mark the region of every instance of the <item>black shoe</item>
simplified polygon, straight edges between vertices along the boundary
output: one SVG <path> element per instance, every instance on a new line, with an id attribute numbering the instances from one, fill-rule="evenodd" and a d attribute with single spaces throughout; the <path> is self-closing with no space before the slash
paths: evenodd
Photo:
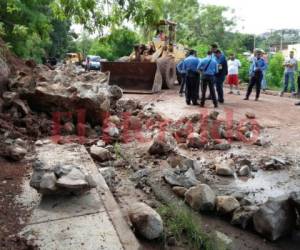
<path id="1" fill-rule="evenodd" d="M 294 104 L 297 106 L 300 106 L 300 102 L 298 102 Z"/>
<path id="2" fill-rule="evenodd" d="M 218 101 L 220 104 L 224 104 L 224 100 L 220 100 Z"/>
<path id="3" fill-rule="evenodd" d="M 248 99 L 250 98 L 246 97 L 242 100 L 250 100 Z"/>
<path id="4" fill-rule="evenodd" d="M 200 107 L 204 107 L 204 103 L 200 103 Z"/>
<path id="5" fill-rule="evenodd" d="M 186 101 L 186 104 L 189 105 L 191 104 L 190 101 Z"/>
<path id="6" fill-rule="evenodd" d="M 215 103 L 214 108 L 218 108 L 218 104 L 216 104 Z"/>
<path id="7" fill-rule="evenodd" d="M 258 96 L 256 99 L 255 97 L 255 101 L 258 101 L 259 100 Z"/>
<path id="8" fill-rule="evenodd" d="M 200 104 L 196 101 L 194 101 L 192 102 L 194 106 L 198 105 Z"/>

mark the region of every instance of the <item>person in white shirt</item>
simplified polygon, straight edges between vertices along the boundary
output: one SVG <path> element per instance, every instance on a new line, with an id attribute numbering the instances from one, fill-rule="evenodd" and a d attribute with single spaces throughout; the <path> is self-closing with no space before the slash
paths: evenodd
<path id="1" fill-rule="evenodd" d="M 285 67 L 284 76 L 284 87 L 280 95 L 281 96 L 283 96 L 284 92 L 288 92 L 288 87 L 290 81 L 291 83 L 291 85 L 290 90 L 293 96 L 294 93 L 295 95 L 295 74 L 298 70 L 298 63 L 296 59 L 294 57 L 294 51 L 291 51 L 288 59 L 286 59 L 283 66 Z"/>
<path id="2" fill-rule="evenodd" d="M 238 77 L 239 69 L 241 66 L 241 64 L 239 60 L 235 58 L 235 56 L 234 54 L 230 54 L 228 62 L 228 72 L 227 81 L 230 87 L 230 91 L 229 94 L 233 94 L 233 87 L 235 87 L 238 95 L 240 95 L 239 88 L 239 79 Z"/>

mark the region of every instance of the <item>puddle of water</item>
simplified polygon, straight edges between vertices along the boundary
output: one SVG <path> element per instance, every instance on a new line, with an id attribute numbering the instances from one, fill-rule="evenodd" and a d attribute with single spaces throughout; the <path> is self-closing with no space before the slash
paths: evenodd
<path id="1" fill-rule="evenodd" d="M 300 191 L 300 169 L 295 169 L 288 171 L 286 170 L 268 171 L 259 170 L 258 172 L 254 173 L 254 178 L 240 178 L 236 176 L 234 179 L 227 180 L 226 183 L 219 184 L 215 184 L 216 188 L 222 193 L 231 193 L 235 192 L 242 193 L 248 198 L 252 201 L 259 204 L 266 202 L 269 197 L 277 197 L 283 195 L 289 194 L 294 191 Z"/>

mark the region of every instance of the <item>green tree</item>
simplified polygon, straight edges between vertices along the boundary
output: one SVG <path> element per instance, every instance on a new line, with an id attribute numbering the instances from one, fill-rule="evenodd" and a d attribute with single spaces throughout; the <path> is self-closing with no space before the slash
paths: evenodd
<path id="1" fill-rule="evenodd" d="M 39 61 L 41 57 L 45 54 L 45 48 L 50 45 L 49 33 L 51 32 L 52 28 L 50 15 L 51 13 L 49 6 L 51 0 L 2 0 L 0 3 L 0 22 L 2 29 L 2 36 L 16 54 L 25 58 L 33 58 Z"/>
<path id="2" fill-rule="evenodd" d="M 199 25 L 199 5 L 197 0 L 184 0 L 180 1 L 180 5 L 177 0 L 164 0 L 163 14 L 165 19 L 169 19 L 177 23 L 177 42 L 190 46 L 196 45 L 200 34 Z"/>
<path id="3" fill-rule="evenodd" d="M 284 70 L 283 64 L 284 62 L 284 58 L 282 54 L 280 53 L 276 53 L 276 54 L 272 56 L 269 60 L 269 63 L 266 77 L 267 79 L 268 84 L 270 88 L 279 88 L 282 86 L 282 82 Z"/>
<path id="4" fill-rule="evenodd" d="M 120 58 L 120 57 L 129 55 L 132 52 L 134 44 L 139 42 L 139 38 L 137 34 L 135 32 L 131 31 L 127 28 L 122 28 L 118 29 L 114 29 L 109 36 L 94 40 L 89 51 L 89 54 L 98 55 L 109 60 L 114 60 Z"/>
<path id="5" fill-rule="evenodd" d="M 241 54 L 237 54 L 237 59 L 239 59 L 241 63 L 241 68 L 239 70 L 239 76 L 240 80 L 242 80 L 244 82 L 249 82 L 249 75 L 250 63 L 249 59 L 245 56 Z"/>
<path id="6" fill-rule="evenodd" d="M 47 52 L 48 56 L 52 57 L 56 57 L 62 59 L 72 45 L 73 39 L 74 39 L 71 32 L 70 34 L 70 29 L 71 25 L 70 21 L 67 20 L 63 21 L 56 19 L 51 20 L 52 30 L 50 33 L 50 36 L 51 44 L 48 49 L 47 47 Z"/>

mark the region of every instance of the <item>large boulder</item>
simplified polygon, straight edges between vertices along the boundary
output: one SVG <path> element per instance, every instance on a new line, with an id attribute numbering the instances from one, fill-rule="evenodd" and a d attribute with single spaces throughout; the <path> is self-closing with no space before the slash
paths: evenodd
<path id="1" fill-rule="evenodd" d="M 60 165 L 58 164 L 53 166 L 44 161 L 37 160 L 33 165 L 33 173 L 30 182 L 30 186 L 36 189 L 39 193 L 44 194 L 60 194 L 64 195 L 69 194 L 79 194 L 97 186 L 89 172 L 82 166 L 78 165 Z"/>
<path id="2" fill-rule="evenodd" d="M 216 207 L 218 212 L 222 214 L 229 214 L 233 212 L 236 209 L 240 207 L 238 200 L 231 196 L 217 196 L 216 201 Z"/>
<path id="3" fill-rule="evenodd" d="M 176 146 L 176 142 L 172 135 L 166 132 L 161 132 L 154 136 L 151 146 L 150 145 L 149 152 L 150 154 L 157 155 L 165 155 L 175 150 Z"/>
<path id="4" fill-rule="evenodd" d="M 191 187 L 185 194 L 185 202 L 191 206 L 194 210 L 199 211 L 213 211 L 215 207 L 215 205 L 216 197 L 214 192 L 208 185 L 204 184 L 200 184 L 195 187 Z"/>
<path id="5" fill-rule="evenodd" d="M 131 222 L 136 232 L 140 235 L 149 240 L 152 240 L 158 238 L 162 235 L 163 231 L 163 222 L 159 214 L 154 210 L 150 207 L 144 203 L 135 203 L 130 207 L 128 215 Z"/>
<path id="6" fill-rule="evenodd" d="M 75 81 L 69 84 L 66 84 L 61 82 L 50 84 L 47 82 L 39 82 L 34 90 L 23 94 L 23 97 L 27 99 L 29 105 L 32 110 L 51 113 L 56 112 L 70 112 L 76 115 L 80 109 L 83 113 L 81 116 L 85 114 L 87 121 L 94 125 L 98 125 L 102 124 L 106 114 L 110 111 L 110 106 L 118 100 L 122 95 L 122 91 L 117 86 L 110 86 L 105 83 L 108 81 L 108 76 L 101 73 L 97 82 L 89 82 Z M 115 90 L 119 89 L 119 91 Z"/>
<path id="7" fill-rule="evenodd" d="M 288 234 L 292 231 L 295 226 L 296 219 L 296 215 L 295 210 L 292 205 L 290 201 L 287 197 L 280 197 L 276 198 L 270 198 L 266 203 L 262 205 L 258 211 L 254 214 L 253 219 L 255 230 L 270 240 L 276 240 L 281 237 Z"/>

